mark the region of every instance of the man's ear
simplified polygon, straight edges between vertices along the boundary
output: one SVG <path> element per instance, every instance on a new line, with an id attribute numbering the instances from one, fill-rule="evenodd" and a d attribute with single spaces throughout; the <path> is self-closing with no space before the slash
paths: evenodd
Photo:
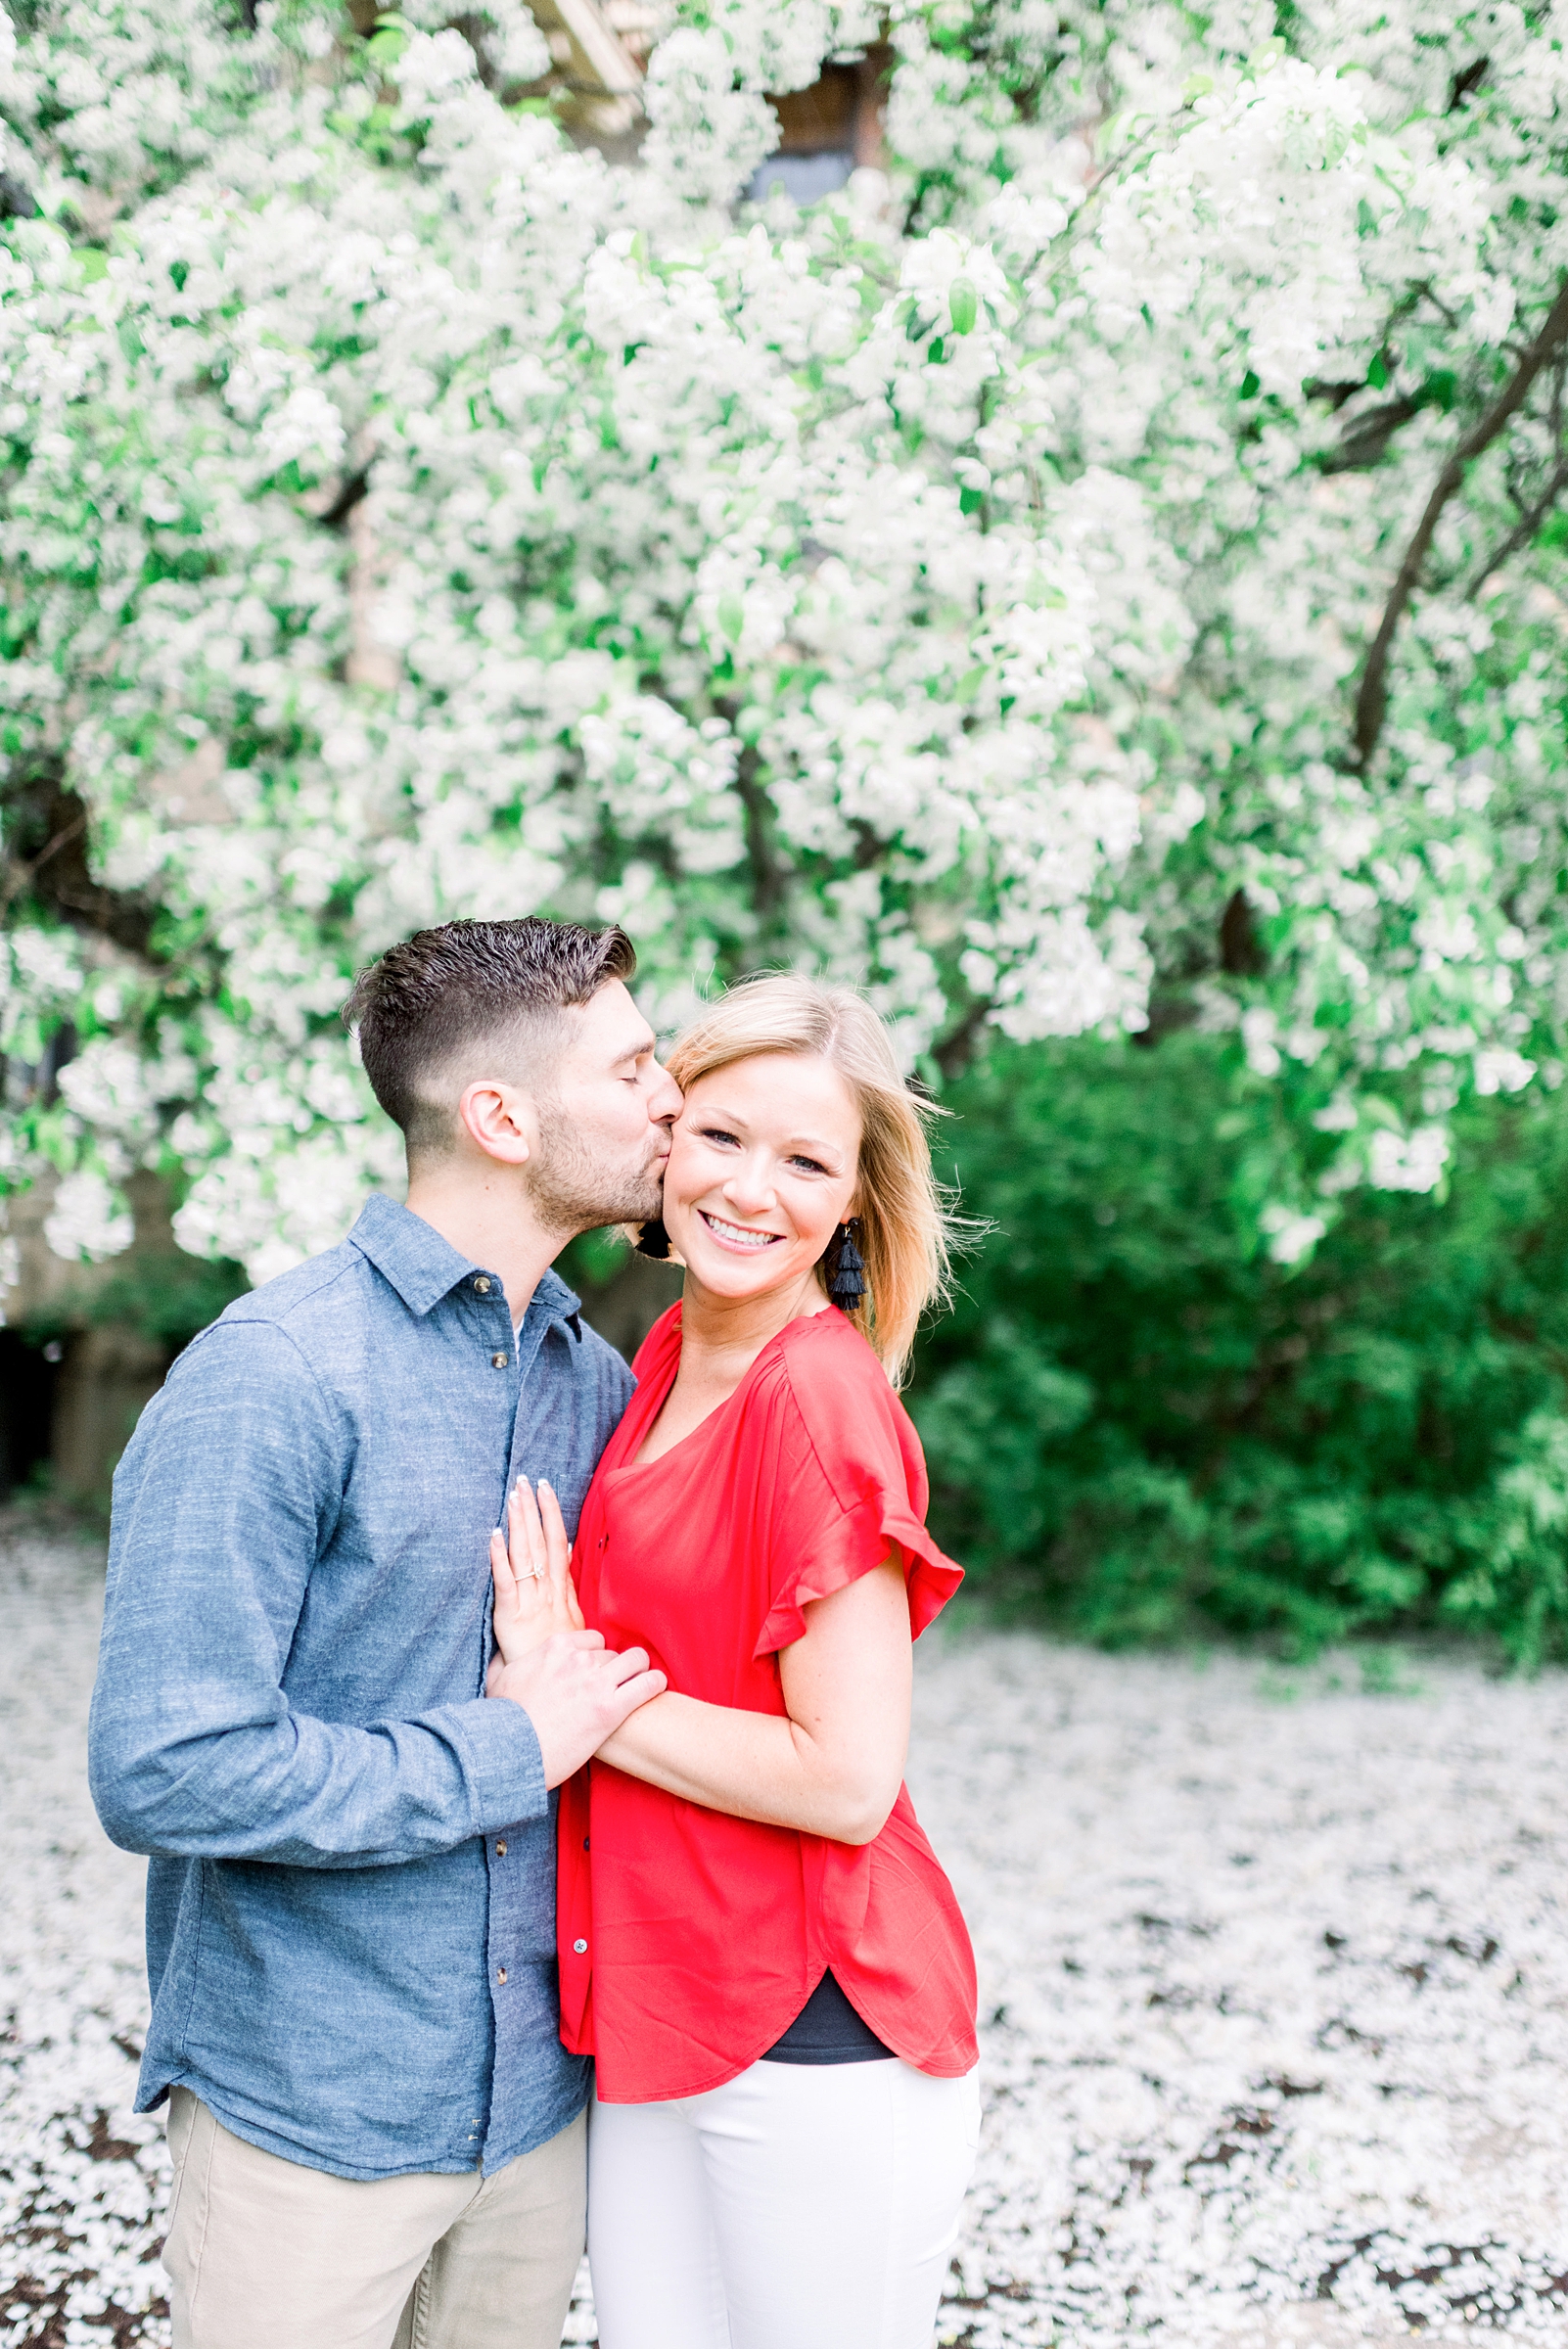
<path id="1" fill-rule="evenodd" d="M 478 1080 L 467 1086 L 460 1097 L 457 1112 L 460 1127 L 481 1153 L 502 1164 L 520 1166 L 531 1156 L 536 1136 L 536 1121 L 532 1099 L 521 1088 L 501 1080 Z"/>

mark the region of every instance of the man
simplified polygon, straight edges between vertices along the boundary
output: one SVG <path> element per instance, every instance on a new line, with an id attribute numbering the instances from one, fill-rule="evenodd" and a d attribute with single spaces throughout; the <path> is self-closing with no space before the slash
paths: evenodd
<path id="1" fill-rule="evenodd" d="M 677 1094 L 626 988 L 635 957 L 624 935 L 533 920 L 455 924 L 409 939 L 362 976 L 347 1006 L 376 1096 L 406 1136 L 407 1206 L 372 1196 L 344 1245 L 244 1297 L 183 1354 L 143 1417 L 116 1476 L 107 1612 L 91 1729 L 92 1791 L 110 1837 L 149 1856 L 148 1947 L 153 2007 L 137 2105 L 168 2099 L 174 2188 L 165 2252 L 178 2349 L 557 2349 L 583 2236 L 585 2066 L 558 2044 L 552 1790 L 665 1681 L 640 1649 L 612 1655 L 595 1633 L 564 1634 L 489 1680 L 488 1540 L 517 1475 L 551 1482 L 571 1525 L 632 1382 L 548 1266 L 574 1233 L 656 1214 Z"/>

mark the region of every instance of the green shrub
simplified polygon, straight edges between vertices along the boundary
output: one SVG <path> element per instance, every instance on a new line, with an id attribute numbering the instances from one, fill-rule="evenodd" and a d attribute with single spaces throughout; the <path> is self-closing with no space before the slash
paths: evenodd
<path id="1" fill-rule="evenodd" d="M 1240 1073 L 1227 1040 L 1185 1032 L 1149 1048 L 1085 1041 L 1001 1050 L 952 1089 L 946 1142 L 965 1207 L 995 1226 L 964 1267 L 958 1310 L 927 1335 L 910 1403 L 928 1446 L 940 1531 L 984 1585 L 1037 1597 L 1066 1629 L 1107 1643 L 1183 1637 L 1205 1630 L 1264 1636 L 1297 1654 L 1363 1630 L 1444 1624 L 1490 1632 L 1524 1666 L 1568 1645 L 1568 1093 L 1475 1104 L 1458 1123 L 1453 1177 L 1444 1196 L 1356 1192 L 1309 1263 L 1287 1268 L 1258 1252 L 1251 1170 L 1268 1150 L 1279 1100 Z"/>

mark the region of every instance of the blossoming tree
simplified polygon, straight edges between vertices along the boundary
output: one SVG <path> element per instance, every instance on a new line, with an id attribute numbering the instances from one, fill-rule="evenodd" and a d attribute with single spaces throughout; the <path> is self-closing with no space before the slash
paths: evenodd
<path id="1" fill-rule="evenodd" d="M 346 14 L 319 0 L 42 0 L 0 21 L 0 279 L 9 1181 L 56 1169 L 55 1250 L 102 1258 L 131 1238 L 122 1186 L 140 1165 L 171 1179 L 183 1243 L 269 1273 L 341 1233 L 360 1186 L 394 1172 L 336 1013 L 355 965 L 422 922 L 541 909 L 626 923 L 661 1022 L 718 977 L 788 956 L 864 981 L 934 1082 L 996 1025 L 1014 1037 L 1198 1022 L 1235 1032 L 1238 1077 L 1278 1098 L 1277 1148 L 1236 1169 L 1237 1201 L 1283 1262 L 1309 1250 L 1347 1185 L 1432 1186 L 1457 1095 L 1555 1081 L 1562 987 L 1563 390 L 1568 361 L 1564 12 L 1416 0 L 1225 0 L 1204 19 L 1163 0 L 674 0 L 651 58 L 635 161 L 575 148 L 537 96 L 549 53 L 521 0 Z M 776 135 L 767 101 L 877 36 L 891 43 L 887 165 L 807 211 L 740 196 Z"/>

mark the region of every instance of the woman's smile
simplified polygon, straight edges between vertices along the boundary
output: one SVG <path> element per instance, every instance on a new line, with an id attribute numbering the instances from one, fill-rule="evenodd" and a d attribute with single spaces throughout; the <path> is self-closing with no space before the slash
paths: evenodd
<path id="1" fill-rule="evenodd" d="M 768 1230 L 748 1228 L 722 1219 L 706 1210 L 697 1209 L 701 1220 L 720 1244 L 751 1250 L 760 1250 L 784 1239 L 786 1235 Z"/>

